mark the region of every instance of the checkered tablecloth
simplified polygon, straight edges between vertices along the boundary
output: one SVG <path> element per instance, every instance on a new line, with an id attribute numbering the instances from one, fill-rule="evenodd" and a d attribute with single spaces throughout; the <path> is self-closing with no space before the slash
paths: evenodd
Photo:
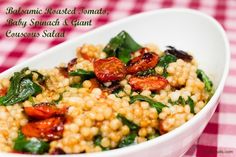
<path id="1" fill-rule="evenodd" d="M 0 0 L 0 72 L 1 72 L 45 50 L 66 40 L 80 35 L 90 30 L 110 22 L 138 13 L 162 8 L 173 7 L 191 8 L 199 10 L 214 17 L 216 19 L 222 24 L 227 33 L 231 47 L 231 60 L 230 71 L 222 97 L 221 101 L 215 113 L 205 129 L 203 133 L 196 143 L 196 144 L 192 146 L 185 156 L 196 156 L 209 157 L 214 156 L 236 157 L 236 0 L 46 0 Z M 38 20 L 46 20 L 60 18 L 67 18 L 72 19 L 76 17 L 80 19 L 93 18 L 93 26 L 89 27 L 79 27 L 79 28 L 59 26 L 52 28 L 61 31 L 65 31 L 66 35 L 65 38 L 8 38 L 4 35 L 7 30 L 28 32 L 40 32 L 47 28 L 45 27 L 27 27 L 25 28 L 7 25 L 5 21 L 10 18 L 17 19 L 30 19 L 33 17 Z M 109 15 L 98 16 L 72 15 L 20 15 L 5 14 L 5 10 L 7 7 L 22 8 L 28 9 L 33 8 L 41 8 L 43 9 L 48 7 L 59 8 L 66 8 L 81 7 L 94 9 L 97 8 L 103 8 L 109 11 Z"/>

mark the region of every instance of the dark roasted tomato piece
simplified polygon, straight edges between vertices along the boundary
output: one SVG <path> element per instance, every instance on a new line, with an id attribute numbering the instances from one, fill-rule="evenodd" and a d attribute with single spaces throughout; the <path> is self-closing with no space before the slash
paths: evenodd
<path id="1" fill-rule="evenodd" d="M 26 114 L 30 117 L 37 119 L 45 119 L 55 116 L 61 116 L 65 115 L 66 111 L 66 108 L 64 108 L 60 109 L 55 106 L 45 102 L 45 103 L 36 104 L 35 106 L 31 107 L 24 107 L 24 110 Z"/>
<path id="2" fill-rule="evenodd" d="M 132 76 L 129 80 L 129 84 L 130 84 L 133 90 L 143 90 L 158 91 L 165 88 L 168 83 L 168 82 L 164 77 L 160 76 L 152 76 L 138 77 Z"/>
<path id="3" fill-rule="evenodd" d="M 61 138 L 63 134 L 64 127 L 63 122 L 64 124 L 64 118 L 60 117 L 55 117 L 51 118 L 35 122 L 31 122 L 26 124 L 26 125 L 22 127 L 22 132 L 25 136 L 29 137 L 33 137 L 46 139 L 50 141 L 52 140 L 56 140 Z"/>
<path id="4" fill-rule="evenodd" d="M 49 154 L 55 155 L 66 154 L 62 148 L 56 148 Z"/>
<path id="5" fill-rule="evenodd" d="M 72 59 L 69 63 L 68 62 L 67 68 L 69 72 L 73 70 L 73 68 L 77 63 L 77 58 Z"/>
<path id="6" fill-rule="evenodd" d="M 100 59 L 94 62 L 94 70 L 95 74 L 99 81 L 104 82 L 114 81 L 118 81 L 124 79 L 126 75 L 126 69 L 124 65 L 118 58 L 114 57 L 110 57 L 106 59 Z"/>
<path id="7" fill-rule="evenodd" d="M 65 77 L 68 78 L 69 76 L 68 72 L 68 68 L 66 67 L 60 67 L 58 68 L 60 73 Z"/>
<path id="8" fill-rule="evenodd" d="M 9 89 L 5 88 L 1 88 L 0 91 L 0 97 L 5 96 L 7 94 L 7 90 Z"/>
<path id="9" fill-rule="evenodd" d="M 134 58 L 127 63 L 127 72 L 130 74 L 135 74 L 140 71 L 144 71 L 155 67 L 158 61 L 158 55 L 153 53 L 147 52 L 149 53 L 143 53 L 139 56 Z"/>

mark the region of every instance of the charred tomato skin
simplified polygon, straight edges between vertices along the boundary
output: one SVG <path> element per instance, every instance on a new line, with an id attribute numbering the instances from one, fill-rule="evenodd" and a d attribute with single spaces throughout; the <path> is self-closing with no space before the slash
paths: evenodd
<path id="1" fill-rule="evenodd" d="M 158 56 L 157 54 L 150 52 L 146 52 L 148 53 L 142 53 L 141 55 L 134 58 L 127 63 L 127 70 L 128 74 L 135 74 L 140 71 L 144 71 L 155 67 L 158 62 L 159 57 Z"/>
<path id="2" fill-rule="evenodd" d="M 128 80 L 130 81 L 128 81 L 131 86 L 133 90 L 138 91 L 147 90 L 154 91 L 158 91 L 165 88 L 167 86 L 168 82 L 164 77 L 160 76 L 133 76 Z"/>
<path id="3" fill-rule="evenodd" d="M 99 81 L 104 82 L 115 81 L 119 81 L 125 78 L 126 74 L 126 69 L 124 64 L 118 58 L 114 57 L 108 57 L 110 58 L 96 60 L 94 63 L 94 70 L 95 74 Z"/>

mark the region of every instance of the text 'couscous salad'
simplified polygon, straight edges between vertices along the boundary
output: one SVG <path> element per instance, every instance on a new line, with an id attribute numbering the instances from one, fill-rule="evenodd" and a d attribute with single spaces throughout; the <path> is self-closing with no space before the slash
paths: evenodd
<path id="1" fill-rule="evenodd" d="M 213 83 L 205 73 L 197 67 L 197 63 L 191 55 L 183 51 L 168 45 L 166 50 L 160 51 L 155 45 L 140 45 L 126 32 L 122 31 L 117 36 L 113 37 L 105 47 L 98 45 L 83 45 L 77 49 L 76 58 L 72 59 L 68 64 L 61 64 L 52 69 L 33 69 L 25 68 L 18 72 L 16 72 L 9 78 L 0 78 L 0 151 L 4 152 L 38 154 L 59 154 L 84 153 L 106 151 L 144 142 L 162 135 L 178 127 L 188 121 L 204 107 L 212 95 L 213 91 Z"/>

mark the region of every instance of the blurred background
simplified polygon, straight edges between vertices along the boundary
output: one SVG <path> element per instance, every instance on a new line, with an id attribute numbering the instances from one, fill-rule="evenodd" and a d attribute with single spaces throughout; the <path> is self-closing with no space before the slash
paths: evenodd
<path id="1" fill-rule="evenodd" d="M 88 31 L 108 23 L 139 13 L 147 11 L 156 10 L 163 8 L 190 8 L 198 10 L 207 14 L 215 18 L 224 28 L 230 41 L 231 51 L 231 62 L 230 71 L 221 101 L 216 111 L 201 137 L 198 140 L 186 154 L 185 156 L 236 156 L 236 99 L 235 101 L 236 93 L 236 0 L 49 0 L 45 1 L 39 0 L 0 0 L 0 73 L 15 65 L 47 49 L 64 41 L 78 36 Z M 108 11 L 110 14 L 100 15 L 86 15 L 82 14 L 78 15 L 47 15 L 43 14 L 39 15 L 17 14 L 6 14 L 6 8 L 9 7 L 27 9 L 32 9 L 41 8 L 39 9 L 52 8 L 58 9 L 67 8 L 72 8 L 98 9 L 102 8 Z M 27 26 L 24 28 L 21 26 L 12 26 L 7 24 L 6 20 L 11 18 L 17 20 L 29 20 L 33 18 L 40 20 L 68 19 L 70 20 L 75 18 L 83 20 L 92 19 L 92 26 L 87 27 L 59 26 L 43 26 L 33 27 Z M 41 37 L 35 38 L 6 37 L 5 33 L 9 30 L 16 32 L 41 32 L 46 29 L 55 30 L 61 32 L 65 31 L 65 38 L 45 38 Z"/>

